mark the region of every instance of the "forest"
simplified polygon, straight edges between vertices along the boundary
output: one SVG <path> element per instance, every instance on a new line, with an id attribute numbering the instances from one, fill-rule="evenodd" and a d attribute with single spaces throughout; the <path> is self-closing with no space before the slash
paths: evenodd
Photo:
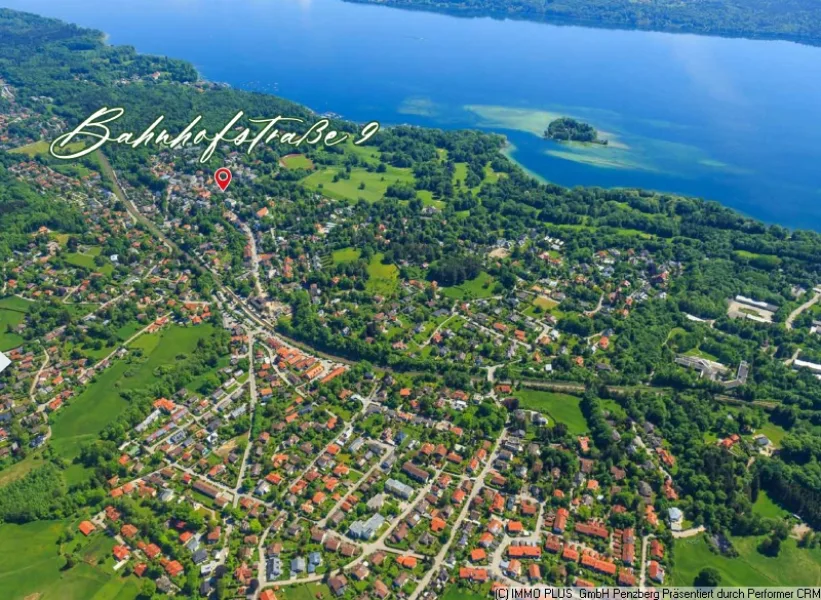
<path id="1" fill-rule="evenodd" d="M 345 0 L 350 2 L 386 4 L 392 6 L 414 9 L 439 11 L 458 16 L 472 17 L 487 16 L 545 22 L 553 24 L 579 24 L 597 27 L 692 33 L 737 37 L 790 40 L 813 45 L 821 45 L 821 5 L 811 0 L 790 0 L 773 4 L 765 0 L 723 0 L 707 3 L 696 2 L 682 3 L 671 0 L 638 3 L 627 0 L 553 0 L 546 2 L 535 0 Z"/>

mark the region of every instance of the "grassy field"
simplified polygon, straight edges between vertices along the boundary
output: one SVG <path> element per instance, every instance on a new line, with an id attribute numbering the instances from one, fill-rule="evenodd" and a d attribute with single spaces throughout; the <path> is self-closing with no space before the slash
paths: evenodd
<path id="1" fill-rule="evenodd" d="M 47 155 L 49 152 L 49 142 L 41 139 L 40 141 L 16 148 L 10 151 L 12 153 L 23 154 L 31 158 L 40 155 Z M 66 154 L 78 151 L 86 145 L 82 142 L 73 142 L 68 144 L 63 148 L 58 151 L 61 154 Z"/>
<path id="2" fill-rule="evenodd" d="M 570 433 L 581 434 L 587 431 L 587 423 L 579 407 L 581 399 L 571 395 L 539 390 L 524 389 L 514 394 L 520 401 L 520 408 L 538 411 L 549 416 L 554 421 L 563 423 L 567 426 Z"/>
<path id="3" fill-rule="evenodd" d="M 401 169 L 394 167 L 389 167 L 385 173 L 370 172 L 363 168 L 353 168 L 349 179 L 340 179 L 334 183 L 334 176 L 338 173 L 343 173 L 344 169 L 332 167 L 314 172 L 303 180 L 304 185 L 310 189 L 319 191 L 321 186 L 322 193 L 333 198 L 355 202 L 360 198 L 368 202 L 374 202 L 381 199 L 389 186 L 395 183 L 413 183 L 413 173 L 408 169 Z"/>
<path id="4" fill-rule="evenodd" d="M 775 447 L 780 447 L 781 443 L 787 432 L 780 426 L 771 422 L 767 421 L 756 432 L 756 434 L 763 434 L 770 440 Z"/>
<path id="5" fill-rule="evenodd" d="M 300 169 L 313 170 L 314 164 L 311 159 L 302 154 L 292 154 L 282 157 L 281 162 L 286 169 Z"/>
<path id="6" fill-rule="evenodd" d="M 16 296 L 8 296 L 0 299 L 0 310 L 8 310 L 20 312 L 27 312 L 32 304 L 32 302 L 23 298 Z"/>
<path id="7" fill-rule="evenodd" d="M 478 298 L 488 297 L 492 295 L 493 291 L 493 279 L 489 274 L 482 272 L 476 278 L 464 282 L 457 286 L 443 288 L 442 290 L 445 296 L 455 299 Z"/>
<path id="8" fill-rule="evenodd" d="M 348 262 L 356 261 L 360 256 L 361 252 L 360 250 L 352 247 L 348 247 L 333 252 L 332 257 L 333 264 L 336 265 Z"/>
<path id="9" fill-rule="evenodd" d="M 758 495 L 756 501 L 753 505 L 753 512 L 767 518 L 773 518 L 775 519 L 787 517 L 790 513 L 776 504 L 767 494 L 765 491 L 761 490 Z"/>
<path id="10" fill-rule="evenodd" d="M 703 535 L 697 537 L 675 540 L 675 567 L 666 585 L 690 586 L 700 570 L 706 566 L 714 567 L 722 574 L 721 586 L 796 586 L 801 585 L 816 586 L 821 585 L 821 549 L 809 550 L 798 548 L 795 539 L 789 539 L 783 543 L 780 555 L 776 558 L 765 557 L 756 550 L 761 537 L 731 538 L 734 545 L 740 556 L 732 559 L 711 552 Z"/>
<path id="11" fill-rule="evenodd" d="M 718 357 L 711 354 L 698 348 L 694 348 L 686 352 L 685 355 L 694 357 L 703 358 L 715 362 L 719 362 Z"/>
<path id="12" fill-rule="evenodd" d="M 462 587 L 457 584 L 453 584 L 446 589 L 442 597 L 442 600 L 485 600 L 488 598 L 489 586 L 481 586 L 485 593 L 479 593 L 471 589 Z M 487 587 L 487 590 L 483 589 Z"/>
<path id="13" fill-rule="evenodd" d="M 559 303 L 545 296 L 540 295 L 533 300 L 532 304 L 547 312 L 558 306 Z"/>
<path id="14" fill-rule="evenodd" d="M 8 327 L 14 328 L 24 322 L 26 306 L 21 310 L 16 307 L 12 308 L 16 303 L 5 301 L 12 300 L 26 301 L 18 298 L 13 297 L 0 300 L 0 351 L 14 348 L 21 345 L 24 341 L 22 337 L 16 333 L 9 332 Z"/>
<path id="15" fill-rule="evenodd" d="M 74 266 L 86 269 L 93 272 L 100 272 L 107 275 L 111 274 L 114 269 L 113 265 L 107 260 L 103 266 L 99 267 L 95 264 L 95 257 L 99 256 L 102 250 L 100 247 L 94 246 L 81 253 L 79 252 L 69 253 L 65 255 L 66 262 Z"/>
<path id="16" fill-rule="evenodd" d="M 398 268 L 394 265 L 388 265 L 382 263 L 383 254 L 377 253 L 372 257 L 368 267 L 368 272 L 369 278 L 366 284 L 366 290 L 370 293 L 384 296 L 388 296 L 396 290 L 398 283 Z"/>
<path id="17" fill-rule="evenodd" d="M 20 335 L 8 331 L 8 326 L 15 327 L 22 323 L 25 318 L 25 314 L 29 309 L 31 302 L 16 296 L 10 296 L 0 299 L 0 351 L 14 348 L 21 345 L 24 341 Z"/>
<path id="18" fill-rule="evenodd" d="M 139 593 L 139 585 L 134 578 L 122 579 L 116 576 L 109 566 L 96 566 L 82 562 L 67 571 L 61 570 L 66 561 L 59 554 L 60 548 L 56 541 L 61 533 L 72 524 L 66 521 L 41 521 L 23 525 L 5 524 L 0 526 L 0 585 L 3 600 L 22 600 L 26 598 L 41 600 L 133 600 Z M 105 542 L 114 543 L 111 539 L 98 534 L 90 542 L 79 554 L 84 557 L 90 553 L 96 556 L 97 545 L 104 550 Z M 70 543 L 71 549 L 77 543 L 85 544 L 85 539 L 80 536 Z"/>
<path id="19" fill-rule="evenodd" d="M 327 585 L 316 583 L 306 583 L 294 585 L 286 586 L 279 589 L 276 593 L 278 598 L 285 600 L 329 600 L 333 597 Z"/>
<path id="20" fill-rule="evenodd" d="M 146 334 L 136 339 L 131 348 L 140 348 L 147 359 L 138 364 L 130 364 L 125 361 L 120 361 L 103 371 L 92 384 L 53 417 L 51 442 L 55 451 L 69 460 L 77 456 L 81 443 L 96 439 L 106 425 L 116 419 L 128 404 L 119 395 L 120 391 L 149 387 L 154 379 L 154 371 L 158 366 L 173 363 L 177 354 L 193 352 L 198 340 L 209 336 L 214 331 L 210 325 L 193 328 L 172 327 L 158 334 Z"/>

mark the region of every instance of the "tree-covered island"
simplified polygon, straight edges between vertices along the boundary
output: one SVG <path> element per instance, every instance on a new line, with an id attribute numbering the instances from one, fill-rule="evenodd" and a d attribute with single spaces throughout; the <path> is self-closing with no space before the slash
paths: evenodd
<path id="1" fill-rule="evenodd" d="M 557 141 L 571 141 L 602 144 L 607 146 L 608 140 L 598 138 L 598 132 L 594 127 L 587 123 L 582 122 L 569 117 L 563 117 L 552 120 L 544 134 L 545 138 Z"/>

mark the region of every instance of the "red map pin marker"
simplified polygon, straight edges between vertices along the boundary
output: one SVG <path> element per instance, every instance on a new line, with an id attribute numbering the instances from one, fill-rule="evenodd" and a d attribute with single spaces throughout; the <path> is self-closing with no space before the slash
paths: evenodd
<path id="1" fill-rule="evenodd" d="M 216 171 L 214 176 L 216 184 L 219 186 L 222 191 L 225 191 L 232 179 L 232 175 L 231 171 L 227 168 L 221 168 Z"/>

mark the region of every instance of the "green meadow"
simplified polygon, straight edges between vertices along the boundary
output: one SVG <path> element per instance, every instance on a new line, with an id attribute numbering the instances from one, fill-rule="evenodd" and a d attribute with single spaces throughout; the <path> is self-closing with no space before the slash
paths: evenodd
<path id="1" fill-rule="evenodd" d="M 49 154 L 50 143 L 44 139 L 39 141 L 10 150 L 10 153 L 23 154 L 30 158 L 47 155 Z M 63 153 L 63 154 L 75 152 L 81 149 L 86 145 L 82 142 L 72 142 L 59 152 Z"/>
<path id="2" fill-rule="evenodd" d="M 292 154 L 282 157 L 281 162 L 286 169 L 298 169 L 313 170 L 314 164 L 312 160 L 303 154 Z"/>
<path id="3" fill-rule="evenodd" d="M 277 592 L 277 597 L 286 600 L 330 600 L 333 596 L 328 586 L 320 583 L 304 583 L 281 587 Z"/>
<path id="4" fill-rule="evenodd" d="M 489 597 L 490 585 L 483 585 L 478 589 L 481 591 L 475 591 L 471 589 L 463 587 L 457 584 L 451 584 L 445 591 L 442 600 L 484 600 Z"/>
<path id="5" fill-rule="evenodd" d="M 9 524 L 0 525 L 0 587 L 4 600 L 103 600 L 134 600 L 139 594 L 139 584 L 135 578 L 121 579 L 111 568 L 110 549 L 115 541 L 98 532 L 87 540 L 78 533 L 74 540 L 61 549 L 57 541 L 60 535 L 69 527 L 75 527 L 75 523 L 68 521 L 39 521 L 23 525 Z M 72 550 L 78 544 L 82 545 L 78 555 L 83 559 L 70 569 L 64 570 L 65 560 L 59 553 Z M 105 562 L 96 563 L 105 557 Z"/>
<path id="6" fill-rule="evenodd" d="M 104 266 L 98 267 L 95 263 L 95 258 L 100 255 L 102 248 L 97 246 L 89 247 L 85 252 L 79 252 L 69 253 L 64 256 L 66 262 L 74 266 L 79 267 L 94 272 L 100 272 L 106 275 L 110 275 L 115 268 L 107 258 Z"/>
<path id="7" fill-rule="evenodd" d="M 337 250 L 332 253 L 332 261 L 334 265 L 336 265 L 348 262 L 353 262 L 359 259 L 361 252 L 361 250 L 351 247 L 341 249 Z"/>
<path id="8" fill-rule="evenodd" d="M 482 272 L 475 278 L 456 286 L 442 288 L 444 295 L 451 298 L 459 300 L 470 298 L 479 298 L 488 297 L 493 294 L 493 279 L 487 272 Z"/>
<path id="9" fill-rule="evenodd" d="M 524 409 L 537 411 L 546 415 L 554 421 L 563 423 L 568 427 L 568 431 L 573 434 L 584 434 L 588 429 L 587 422 L 580 408 L 581 398 L 567 394 L 531 389 L 523 389 L 514 394 L 519 400 L 519 407 Z"/>
<path id="10" fill-rule="evenodd" d="M 776 504 L 770 496 L 762 489 L 757 496 L 756 501 L 753 505 L 753 512 L 763 517 L 768 518 L 779 519 L 788 517 L 790 513 Z"/>
<path id="11" fill-rule="evenodd" d="M 211 325 L 187 328 L 173 326 L 159 333 L 141 335 L 129 348 L 142 350 L 143 358 L 133 361 L 129 359 L 118 361 L 103 371 L 86 389 L 52 417 L 52 437 L 50 441 L 56 453 L 70 460 L 76 457 L 83 442 L 95 440 L 107 425 L 118 418 L 128 404 L 120 396 L 121 391 L 149 388 L 155 379 L 154 371 L 157 367 L 172 363 L 177 355 L 192 353 L 200 339 L 208 337 L 213 331 Z"/>
<path id="12" fill-rule="evenodd" d="M 321 192 L 327 196 L 340 200 L 355 202 L 361 198 L 368 202 L 375 202 L 382 199 L 389 186 L 395 183 L 413 183 L 413 175 L 409 169 L 400 169 L 390 166 L 385 173 L 370 172 L 363 168 L 353 168 L 349 177 L 334 182 L 334 177 L 338 174 L 345 173 L 343 168 L 330 167 L 311 174 L 303 180 L 304 185 L 310 189 Z"/>
<path id="13" fill-rule="evenodd" d="M 382 263 L 383 253 L 377 253 L 372 257 L 367 269 L 369 278 L 366 284 L 366 289 L 369 293 L 381 295 L 387 297 L 396 291 L 398 284 L 398 277 L 399 273 L 398 269 L 395 265 Z"/>
<path id="14" fill-rule="evenodd" d="M 771 442 L 777 448 L 781 446 L 781 442 L 787 433 L 785 429 L 778 425 L 767 420 L 755 433 L 758 434 L 764 434 Z"/>
<path id="15" fill-rule="evenodd" d="M 722 579 L 721 586 L 792 586 L 799 580 L 802 584 L 817 586 L 821 585 L 821 549 L 810 550 L 798 548 L 796 540 L 789 538 L 783 542 L 779 556 L 774 558 L 764 556 L 758 552 L 757 547 L 762 538 L 756 537 L 730 538 L 739 555 L 736 559 L 712 553 L 703 535 L 694 537 L 676 540 L 674 549 L 675 565 L 668 577 L 667 585 L 680 586 L 691 586 L 698 572 L 706 566 L 714 567 L 720 572 Z"/>
<path id="16" fill-rule="evenodd" d="M 10 296 L 5 298 L 0 299 L 0 351 L 12 349 L 23 344 L 24 340 L 20 335 L 9 331 L 9 327 L 15 328 L 23 322 L 30 303 L 24 299 L 14 296 Z"/>

